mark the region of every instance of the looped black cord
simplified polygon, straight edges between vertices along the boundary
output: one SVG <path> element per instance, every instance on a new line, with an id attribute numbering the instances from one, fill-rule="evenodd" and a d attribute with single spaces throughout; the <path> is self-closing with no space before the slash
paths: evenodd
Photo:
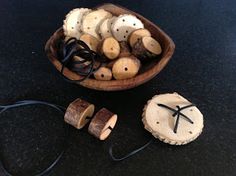
<path id="1" fill-rule="evenodd" d="M 134 150 L 135 151 L 133 151 L 122 157 L 118 158 L 114 156 L 113 151 L 113 147 L 112 145 L 109 149 L 109 154 L 112 160 L 115 161 L 121 161 L 126 159 L 132 156 L 141 151 L 151 144 L 154 140 L 152 138 L 151 140 L 139 148 Z"/>
<path id="2" fill-rule="evenodd" d="M 45 105 L 53 108 L 57 110 L 64 115 L 66 108 L 59 105 L 57 105 L 46 102 L 34 100 L 25 100 L 23 101 L 18 101 L 13 104 L 7 105 L 0 105 L 0 114 L 10 109 L 19 107 L 29 105 Z M 64 123 L 65 131 L 66 135 L 65 136 L 65 140 L 63 143 L 63 148 L 61 152 L 53 162 L 47 168 L 40 172 L 36 174 L 31 174 L 34 176 L 44 176 L 48 174 L 58 162 L 64 154 L 67 147 L 67 141 L 69 134 L 68 127 L 66 123 Z M 4 172 L 6 176 L 13 176 L 6 168 L 4 163 L 3 160 L 2 156 L 0 156 L 0 166 Z M 20 174 L 23 176 L 27 175 L 29 174 Z M 18 174 L 17 176 L 19 176 Z"/>
<path id="3" fill-rule="evenodd" d="M 78 49 L 79 47 L 80 46 L 85 49 L 89 51 L 90 49 L 86 43 L 80 40 L 76 40 L 78 39 L 71 37 L 73 38 L 68 39 L 63 45 L 62 51 L 63 55 L 64 56 L 68 55 L 68 52 L 73 48 L 74 48 L 76 45 Z"/>
<path id="4" fill-rule="evenodd" d="M 63 45 L 62 50 L 62 57 L 61 59 L 62 67 L 60 72 L 62 76 L 66 81 L 73 82 L 81 82 L 90 77 L 93 73 L 99 69 L 106 60 L 101 56 L 95 52 L 91 50 L 90 49 L 88 45 L 84 42 L 75 38 L 70 38 L 70 39 L 66 41 Z M 73 80 L 69 79 L 63 74 L 64 70 L 65 67 L 81 76 L 83 76 L 84 77 L 78 80 Z M 81 61 L 77 61 L 73 60 L 74 56 L 79 56 L 81 59 Z M 86 62 L 87 64 L 84 63 Z"/>
<path id="5" fill-rule="evenodd" d="M 65 76 L 64 76 L 63 72 L 65 67 L 65 65 L 62 65 L 61 74 L 62 76 L 66 81 L 74 83 L 75 82 L 81 82 L 88 78 L 89 77 L 90 77 L 93 72 L 94 62 L 95 62 L 93 58 L 91 64 L 91 67 L 89 71 L 86 75 L 86 72 L 85 75 L 81 75 L 84 76 L 84 77 L 78 80 L 73 80 L 69 79 Z"/>

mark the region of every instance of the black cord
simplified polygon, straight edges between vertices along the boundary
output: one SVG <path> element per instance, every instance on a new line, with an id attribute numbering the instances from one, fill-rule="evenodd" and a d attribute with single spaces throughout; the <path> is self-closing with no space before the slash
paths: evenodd
<path id="1" fill-rule="evenodd" d="M 181 113 L 182 110 L 196 105 L 192 104 L 191 104 L 181 107 L 181 109 L 178 105 L 176 106 L 177 110 L 174 109 L 164 104 L 156 104 L 159 106 L 167 109 L 173 111 L 171 112 L 175 112 L 171 115 L 174 117 L 177 115 L 176 121 L 175 124 L 173 131 L 175 133 L 177 133 L 177 130 L 179 122 L 179 118 L 182 117 L 190 123 L 192 124 L 194 123 L 190 118 L 185 115 L 186 114 Z"/>
<path id="2" fill-rule="evenodd" d="M 172 114 L 173 118 L 176 114 L 180 114 L 182 117 L 186 118 L 184 119 L 193 124 L 194 122 L 188 117 L 182 113 L 180 111 L 186 108 L 184 107 L 183 107 L 178 110 L 176 110 L 166 105 L 162 104 L 157 104 L 158 106 L 163 107 L 174 112 L 173 116 Z M 192 106 L 196 106 L 194 104 L 190 104 L 190 105 L 185 106 L 188 107 L 188 108 Z"/>
<path id="3" fill-rule="evenodd" d="M 134 151 L 131 152 L 122 157 L 118 157 L 120 158 L 114 156 L 113 151 L 113 147 L 112 145 L 109 149 L 109 154 L 112 160 L 115 161 L 121 161 L 126 159 L 132 156 L 141 151 L 151 144 L 154 140 L 152 138 L 151 140 L 139 148 L 134 150 Z"/>
<path id="4" fill-rule="evenodd" d="M 9 105 L 0 105 L 0 114 L 10 109 L 28 105 L 45 105 L 53 108 L 57 110 L 64 115 L 66 108 L 59 105 L 52 104 L 47 102 L 35 100 L 25 100 L 23 101 L 19 101 Z M 64 123 L 65 131 L 66 134 L 65 137 L 63 144 L 64 145 L 62 150 L 61 152 L 53 162 L 45 169 L 36 174 L 32 174 L 32 176 L 44 176 L 49 174 L 49 173 L 58 162 L 61 158 L 65 152 L 67 147 L 67 140 L 69 135 L 68 126 L 66 123 Z M 0 158 L 0 166 L 4 172 L 6 176 L 13 176 L 13 174 L 12 174 L 7 170 L 3 161 L 3 157 L 1 155 Z M 15 174 L 18 176 L 25 176 L 29 174 L 21 174 L 19 175 Z"/>
<path id="5" fill-rule="evenodd" d="M 174 133 L 177 133 L 178 126 L 179 122 L 180 114 L 178 113 L 177 112 L 177 116 L 174 128 L 173 132 L 174 130 Z M 178 111 L 180 110 L 180 107 L 178 106 L 176 106 Z"/>
<path id="6" fill-rule="evenodd" d="M 63 44 L 62 51 L 62 56 L 61 61 L 62 65 L 61 72 L 60 70 L 61 75 L 66 81 L 74 83 L 75 82 L 81 82 L 88 78 L 95 72 L 99 69 L 106 60 L 106 59 L 90 49 L 88 45 L 84 42 L 75 38 L 71 38 L 64 43 Z M 64 69 L 65 67 L 81 76 L 82 76 L 82 78 L 78 80 L 72 80 L 67 78 L 63 73 L 64 73 Z M 73 60 L 74 56 L 78 56 L 83 59 L 81 61 L 77 61 Z M 88 62 L 88 65 L 83 63 Z M 96 67 L 96 63 L 98 63 L 97 65 Z"/>
<path id="7" fill-rule="evenodd" d="M 157 104 L 158 106 L 163 107 L 175 113 L 171 116 L 175 117 L 177 114 L 177 116 L 175 124 L 174 129 L 173 128 L 174 133 L 178 133 L 177 132 L 179 121 L 180 116 L 181 116 L 190 123 L 193 124 L 194 122 L 188 117 L 182 113 L 181 114 L 181 110 L 194 106 L 196 106 L 193 104 L 187 105 L 180 108 L 179 106 L 175 106 L 177 107 L 177 110 L 174 109 L 164 104 Z M 109 149 L 109 154 L 112 160 L 115 161 L 121 161 L 126 159 L 141 151 L 151 144 L 153 141 L 153 139 L 151 139 L 151 140 L 139 148 L 134 150 L 134 151 L 131 152 L 124 156 L 119 158 L 114 156 L 113 152 L 113 148 L 112 145 Z"/>

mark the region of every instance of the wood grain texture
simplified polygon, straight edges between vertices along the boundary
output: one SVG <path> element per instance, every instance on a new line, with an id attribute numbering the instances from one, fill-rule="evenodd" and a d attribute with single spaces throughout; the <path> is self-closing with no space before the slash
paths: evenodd
<path id="1" fill-rule="evenodd" d="M 92 78 L 87 79 L 82 82 L 77 83 L 85 87 L 92 89 L 106 91 L 112 91 L 123 90 L 133 88 L 142 84 L 148 81 L 157 75 L 166 65 L 169 61 L 175 50 L 175 45 L 171 38 L 168 35 L 152 22 L 140 15 L 123 7 L 118 6 L 113 4 L 106 4 L 96 7 L 97 8 L 105 9 L 110 12 L 114 15 L 118 16 L 118 15 L 127 13 L 132 14 L 138 17 L 143 22 L 145 27 L 152 33 L 152 37 L 159 41 L 162 48 L 162 52 L 160 60 L 158 59 L 152 62 L 148 66 L 148 64 L 141 69 L 140 73 L 133 78 L 128 79 L 124 80 L 116 80 L 106 81 L 96 80 Z M 63 29 L 59 28 L 49 39 L 46 44 L 45 49 L 47 56 L 52 63 L 56 68 L 56 69 L 60 71 L 62 67 L 61 63 L 58 59 L 58 41 L 62 40 L 65 37 L 63 33 Z M 63 74 L 68 78 L 72 80 L 76 80 L 81 79 L 81 76 L 73 72 L 66 68 L 65 68 Z"/>
<path id="2" fill-rule="evenodd" d="M 97 112 L 91 121 L 89 125 L 88 132 L 92 135 L 101 140 L 105 140 L 109 135 L 114 127 L 117 119 L 117 115 L 105 108 L 102 108 Z M 116 116 L 115 118 L 113 117 Z M 111 129 L 108 128 L 110 127 Z M 114 121 L 111 121 L 112 120 Z"/>
<path id="3" fill-rule="evenodd" d="M 70 104 L 66 110 L 64 117 L 65 122 L 75 127 L 75 128 L 79 129 L 83 128 L 85 124 L 89 121 L 86 117 L 90 117 L 93 115 L 94 109 L 94 105 L 89 103 L 86 101 L 79 98 L 77 99 L 71 103 Z"/>

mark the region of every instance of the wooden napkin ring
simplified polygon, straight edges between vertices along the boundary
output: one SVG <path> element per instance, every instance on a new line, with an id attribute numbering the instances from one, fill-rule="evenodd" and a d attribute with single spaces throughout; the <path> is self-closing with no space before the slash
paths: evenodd
<path id="1" fill-rule="evenodd" d="M 103 108 L 97 112 L 94 117 L 91 121 L 88 129 L 89 133 L 96 137 L 97 138 L 101 139 L 99 140 L 104 140 L 109 136 L 115 125 L 117 120 L 117 115 L 111 112 L 105 108 Z"/>
<path id="2" fill-rule="evenodd" d="M 70 104 L 67 109 L 64 118 L 65 122 L 73 126 L 78 129 L 80 129 L 84 127 L 89 121 L 93 115 L 95 107 L 94 105 L 86 101 L 79 98 L 77 99 L 71 103 Z"/>

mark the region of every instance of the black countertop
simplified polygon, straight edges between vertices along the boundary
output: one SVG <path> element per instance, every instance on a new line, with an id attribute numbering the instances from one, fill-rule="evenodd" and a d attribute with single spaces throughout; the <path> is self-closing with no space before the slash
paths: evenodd
<path id="1" fill-rule="evenodd" d="M 174 41 L 176 45 L 176 50 L 173 57 L 165 69 L 156 77 L 146 84 L 130 90 L 115 92 L 101 92 L 87 89 L 64 81 L 45 56 L 44 49 L 45 42 L 54 31 L 62 25 L 62 20 L 68 11 L 77 7 L 92 7 L 108 1 L 82 0 L 78 1 L 54 0 L 49 1 L 43 0 L 1 0 L 0 7 L 1 26 L 0 31 L 0 104 L 5 104 L 24 99 L 34 99 L 46 101 L 66 106 L 76 98 L 80 97 L 96 104 L 98 108 L 105 107 L 119 114 L 119 121 L 111 136 L 104 142 L 99 141 L 87 133 L 87 128 L 79 131 L 71 127 L 70 131 L 69 146 L 65 154 L 53 170 L 51 175 L 59 176 L 66 175 L 71 176 L 120 175 L 156 175 L 212 175 L 216 176 L 221 175 L 230 176 L 236 174 L 236 120 L 235 115 L 236 91 L 236 0 L 225 1 L 215 0 L 201 1 L 203 0 L 163 1 L 150 0 L 144 1 L 112 1 L 137 12 L 148 18 L 162 28 Z M 0 136 L 1 152 L 6 166 L 13 173 L 38 171 L 48 166 L 61 150 L 64 136 L 62 115 L 46 107 L 37 106 L 11 110 L 0 116 Z M 157 140 L 145 150 L 122 162 L 116 163 L 111 161 L 108 154 L 109 145 L 115 145 L 115 153 L 122 155 L 147 142 L 152 136 L 143 129 L 141 118 L 142 109 L 147 100 L 156 94 L 175 91 L 196 103 L 204 115 L 205 119 L 205 127 L 201 136 L 195 141 L 185 146 L 171 146 Z"/>

